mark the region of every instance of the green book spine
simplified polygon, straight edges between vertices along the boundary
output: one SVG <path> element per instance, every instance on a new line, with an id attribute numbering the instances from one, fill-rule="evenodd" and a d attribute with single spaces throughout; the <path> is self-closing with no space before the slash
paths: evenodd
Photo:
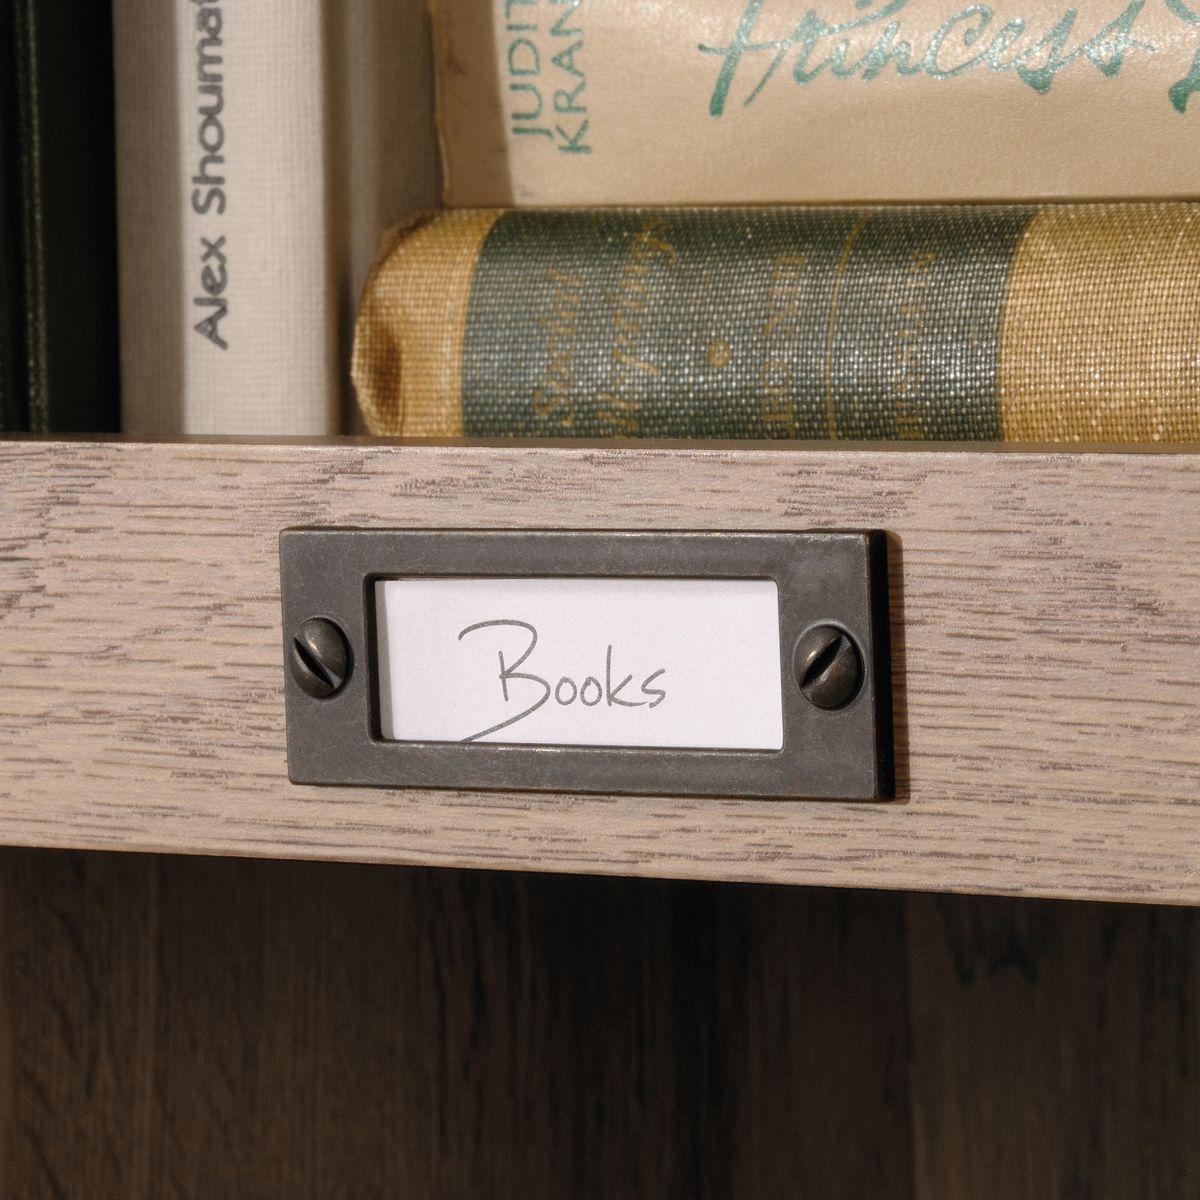
<path id="1" fill-rule="evenodd" d="M 27 399 L 25 383 L 23 325 L 21 314 L 23 306 L 23 286 L 20 249 L 21 239 L 20 170 L 18 154 L 18 93 L 16 83 L 15 39 L 5 30 L 0 36 L 0 433 L 25 430 L 28 426 Z"/>
<path id="2" fill-rule="evenodd" d="M 5 9 L 7 27 L 0 30 L 0 240 L 0 429 L 25 429 L 35 432 L 99 432 L 119 429 L 118 351 L 111 9 L 109 5 L 70 5 L 51 0 L 17 0 Z"/>
<path id="3" fill-rule="evenodd" d="M 369 429 L 385 434 L 547 437 L 741 438 L 1080 441 L 1176 441 L 1200 438 L 1200 204 L 1168 203 L 1054 206 L 462 211 L 417 220 L 396 234 L 372 276 L 360 310 L 354 376 Z"/>

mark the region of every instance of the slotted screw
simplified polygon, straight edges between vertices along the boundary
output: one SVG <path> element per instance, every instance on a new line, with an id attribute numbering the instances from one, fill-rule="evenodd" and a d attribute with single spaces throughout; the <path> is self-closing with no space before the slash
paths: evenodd
<path id="1" fill-rule="evenodd" d="M 344 634 L 333 622 L 323 618 L 310 618 L 301 625 L 294 635 L 290 661 L 293 678 L 306 693 L 316 699 L 334 695 L 343 685 L 350 672 L 350 650 Z"/>
<path id="2" fill-rule="evenodd" d="M 827 710 L 841 709 L 853 699 L 862 683 L 863 671 L 861 655 L 853 639 L 843 630 L 831 625 L 819 625 L 810 629 L 799 638 L 794 651 L 793 668 L 796 680 L 803 694 L 816 707 Z"/>

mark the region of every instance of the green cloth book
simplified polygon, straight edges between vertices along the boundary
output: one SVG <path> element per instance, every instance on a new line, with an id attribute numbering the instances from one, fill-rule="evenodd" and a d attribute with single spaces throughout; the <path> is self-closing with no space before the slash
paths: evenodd
<path id="1" fill-rule="evenodd" d="M 111 7 L 105 4 L 64 4 L 55 0 L 17 0 L 6 8 L 0 35 L 0 431 L 99 432 L 119 429 L 118 345 Z"/>
<path id="2" fill-rule="evenodd" d="M 1175 442 L 1200 438 L 1200 203 L 1166 202 L 1101 205 L 537 210 L 461 210 L 422 215 L 392 233 L 370 279 L 360 307 L 354 356 L 354 381 L 368 429 L 384 435 L 453 436 L 997 440 L 1032 442 Z"/>

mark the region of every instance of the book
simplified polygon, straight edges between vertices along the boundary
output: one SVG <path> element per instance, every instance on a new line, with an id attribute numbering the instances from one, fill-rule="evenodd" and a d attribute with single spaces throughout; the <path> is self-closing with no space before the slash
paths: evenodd
<path id="1" fill-rule="evenodd" d="M 360 309 L 352 367 L 367 428 L 383 435 L 457 436 L 866 439 L 1167 442 L 1200 439 L 1200 203 L 1165 202 L 1103 205 L 535 210 L 450 210 L 419 217 L 393 231 L 369 280 Z"/>
<path id="2" fill-rule="evenodd" d="M 194 434 L 323 435 L 340 431 L 350 398 L 347 365 L 355 302 L 375 252 L 379 230 L 436 197 L 436 151 L 432 122 L 419 119 L 432 82 L 427 20 L 419 0 L 357 0 L 304 4 L 275 0 L 240 6 L 217 0 L 119 0 L 114 6 L 123 427 L 127 433 L 158 438 Z"/>
<path id="3" fill-rule="evenodd" d="M 119 398 L 116 309 L 115 192 L 113 165 L 112 69 L 105 48 L 111 39 L 111 15 L 106 5 L 72 6 L 49 0 L 20 0 L 7 8 L 0 36 L 0 431 L 63 432 L 106 432 L 118 428 Z"/>
<path id="4" fill-rule="evenodd" d="M 459 207 L 634 204 L 992 201 L 1195 197 L 1200 158 L 1200 5 L 1193 0 L 1000 0 L 984 5 L 958 0 L 697 0 L 669 5 L 629 0 L 433 0 L 446 203 Z"/>

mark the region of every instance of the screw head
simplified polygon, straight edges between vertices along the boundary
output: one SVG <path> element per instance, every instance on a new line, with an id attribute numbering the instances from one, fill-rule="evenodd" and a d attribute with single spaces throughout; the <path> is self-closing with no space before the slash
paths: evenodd
<path id="1" fill-rule="evenodd" d="M 326 698 L 340 690 L 350 673 L 351 661 L 349 646 L 344 634 L 336 624 L 323 618 L 309 618 L 299 627 L 293 637 L 290 665 L 293 678 L 306 693 L 315 698 Z"/>
<path id="2" fill-rule="evenodd" d="M 823 624 L 809 629 L 798 639 L 793 656 L 793 671 L 800 690 L 814 706 L 828 711 L 845 707 L 857 694 L 863 677 L 862 657 L 852 637 L 839 627 Z"/>

